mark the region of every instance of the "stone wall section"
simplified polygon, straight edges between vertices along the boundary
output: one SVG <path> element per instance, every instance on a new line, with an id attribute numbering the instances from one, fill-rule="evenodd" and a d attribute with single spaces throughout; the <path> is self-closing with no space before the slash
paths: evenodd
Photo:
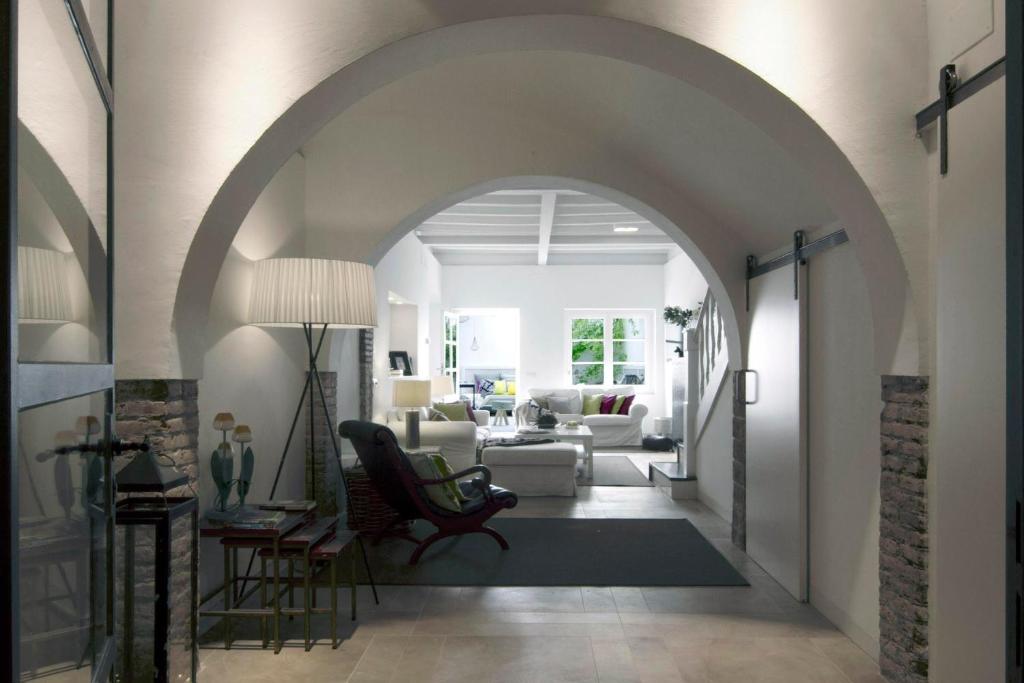
<path id="1" fill-rule="evenodd" d="M 879 569 L 880 581 L 880 667 L 882 675 L 894 683 L 918 683 L 928 680 L 928 558 L 929 554 L 927 488 L 929 413 L 928 378 L 913 376 L 884 376 L 882 380 L 881 457 Z"/>
<path id="2" fill-rule="evenodd" d="M 733 410 L 733 495 L 732 518 L 732 543 L 745 552 L 746 544 L 746 493 L 745 482 L 746 460 L 746 420 L 745 381 L 746 373 L 736 371 L 733 375 L 734 387 Z"/>
<path id="3" fill-rule="evenodd" d="M 368 421 L 372 419 L 373 413 L 374 388 L 373 375 L 374 329 L 361 329 L 359 333 L 358 361 L 359 365 L 359 396 L 360 420 Z"/>
<path id="4" fill-rule="evenodd" d="M 306 412 L 302 421 L 304 425 L 306 462 L 305 472 L 306 484 L 306 497 L 317 502 L 321 514 L 334 515 L 338 510 L 337 488 L 339 484 L 337 467 L 332 437 L 337 441 L 340 449 L 340 438 L 337 434 L 337 373 L 320 371 L 319 375 L 326 402 L 327 413 L 324 412 L 324 403 L 314 383 L 313 420 L 314 433 L 310 434 L 309 403 L 306 399 Z"/>
<path id="5" fill-rule="evenodd" d="M 168 495 L 187 497 L 198 494 L 198 446 L 199 430 L 198 385 L 197 380 L 117 380 L 115 388 L 115 431 L 124 441 L 141 441 L 148 436 L 152 451 L 162 464 L 172 464 L 189 475 L 189 485 L 172 490 Z M 135 602 L 132 645 L 133 655 L 130 665 L 135 680 L 152 680 L 155 577 L 155 535 L 151 526 L 136 527 L 134 549 Z M 168 642 L 170 663 L 174 671 L 187 674 L 191 656 L 189 611 L 187 601 L 177 598 L 190 592 L 192 552 L 190 517 L 186 516 L 172 524 L 171 606 L 172 612 Z M 115 636 L 119 652 L 116 669 L 123 678 L 124 614 L 124 529 L 119 527 L 116 546 L 118 574 L 115 578 L 117 632 Z M 115 457 L 114 471 L 126 465 L 135 454 Z"/>

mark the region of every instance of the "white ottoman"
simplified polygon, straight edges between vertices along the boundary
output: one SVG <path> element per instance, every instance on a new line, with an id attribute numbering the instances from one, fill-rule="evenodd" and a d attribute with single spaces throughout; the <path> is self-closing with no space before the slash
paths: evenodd
<path id="1" fill-rule="evenodd" d="M 491 470 L 493 484 L 514 492 L 520 496 L 576 496 L 576 459 L 583 456 L 583 446 L 557 442 L 534 445 L 506 446 L 493 446 L 482 449 L 481 462 Z"/>

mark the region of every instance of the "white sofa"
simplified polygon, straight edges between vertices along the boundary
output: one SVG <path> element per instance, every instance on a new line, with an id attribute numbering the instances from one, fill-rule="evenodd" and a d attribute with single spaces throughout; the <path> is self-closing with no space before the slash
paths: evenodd
<path id="1" fill-rule="evenodd" d="M 634 395 L 634 388 L 630 386 L 617 386 L 613 387 L 590 387 L 562 389 L 531 388 L 528 393 L 532 399 L 543 401 L 551 397 L 568 398 L 568 412 L 554 411 L 560 422 L 576 420 L 589 427 L 594 435 L 594 447 L 640 446 L 642 443 L 642 425 L 644 417 L 648 414 L 648 407 L 635 401 L 631 406 L 628 415 L 609 415 L 595 414 L 583 416 L 582 411 L 582 396 L 599 394 Z M 517 408 L 517 417 L 521 424 L 529 407 L 526 403 Z"/>
<path id="2" fill-rule="evenodd" d="M 474 411 L 475 422 L 465 421 L 430 421 L 423 417 L 420 422 L 420 445 L 440 447 L 444 456 L 455 471 L 461 471 L 476 464 L 476 457 L 478 440 L 490 434 L 487 428 L 489 417 L 488 411 Z M 404 418 L 405 409 L 392 409 L 387 412 L 386 424 L 395 434 L 400 446 L 406 446 L 406 432 Z"/>

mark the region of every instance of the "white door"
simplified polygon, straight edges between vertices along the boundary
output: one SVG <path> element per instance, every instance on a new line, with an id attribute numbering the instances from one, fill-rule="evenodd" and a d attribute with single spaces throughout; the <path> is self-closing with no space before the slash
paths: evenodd
<path id="1" fill-rule="evenodd" d="M 452 376 L 457 393 L 460 380 L 458 369 L 458 340 L 459 316 L 456 312 L 444 311 L 444 320 L 443 374 Z"/>
<path id="2" fill-rule="evenodd" d="M 797 599 L 806 600 L 808 580 L 806 394 L 806 268 L 800 268 L 800 299 L 794 299 L 794 275 L 792 266 L 777 269 L 750 281 L 749 342 L 747 366 L 752 372 L 747 375 L 748 388 L 746 414 L 746 483 L 747 553 Z"/>

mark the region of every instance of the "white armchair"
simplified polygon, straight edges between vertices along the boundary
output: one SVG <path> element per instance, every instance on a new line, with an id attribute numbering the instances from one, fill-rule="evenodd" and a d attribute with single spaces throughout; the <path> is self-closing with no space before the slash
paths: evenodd
<path id="1" fill-rule="evenodd" d="M 435 446 L 441 448 L 443 454 L 455 471 L 460 471 L 476 465 L 477 442 L 480 435 L 479 430 L 488 424 L 489 415 L 487 411 L 474 411 L 475 422 L 465 421 L 434 421 L 420 419 L 420 443 L 425 446 Z M 387 415 L 387 425 L 395 434 L 400 445 L 406 446 L 406 425 L 404 421 L 404 411 L 399 409 L 390 409 Z"/>

